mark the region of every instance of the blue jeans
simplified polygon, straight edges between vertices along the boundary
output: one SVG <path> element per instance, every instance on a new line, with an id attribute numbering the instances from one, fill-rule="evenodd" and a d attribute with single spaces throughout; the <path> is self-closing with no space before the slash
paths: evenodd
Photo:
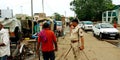
<path id="1" fill-rule="evenodd" d="M 0 57 L 0 60 L 7 60 L 7 55 L 6 55 L 2 57 Z"/>

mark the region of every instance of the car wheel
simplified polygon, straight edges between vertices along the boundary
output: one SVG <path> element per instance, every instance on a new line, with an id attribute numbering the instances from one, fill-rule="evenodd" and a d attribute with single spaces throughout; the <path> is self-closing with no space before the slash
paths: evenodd
<path id="1" fill-rule="evenodd" d="M 93 32 L 95 31 L 92 32 L 94 37 L 96 37 L 95 33 Z"/>
<path id="2" fill-rule="evenodd" d="M 118 40 L 118 37 L 116 35 L 115 40 Z"/>
<path id="3" fill-rule="evenodd" d="M 101 41 L 103 38 L 103 36 L 100 32 L 99 37 Z"/>

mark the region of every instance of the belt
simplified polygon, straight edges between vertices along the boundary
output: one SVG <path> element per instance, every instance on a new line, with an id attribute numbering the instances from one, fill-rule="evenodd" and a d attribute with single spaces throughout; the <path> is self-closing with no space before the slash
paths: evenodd
<path id="1" fill-rule="evenodd" d="M 75 43 L 79 41 L 77 40 L 71 40 L 71 43 Z"/>

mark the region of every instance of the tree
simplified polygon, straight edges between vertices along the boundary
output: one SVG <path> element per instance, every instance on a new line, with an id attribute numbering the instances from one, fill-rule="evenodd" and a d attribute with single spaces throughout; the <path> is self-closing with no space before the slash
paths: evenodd
<path id="1" fill-rule="evenodd" d="M 32 17 L 30 16 L 26 16 L 26 20 L 32 20 Z"/>
<path id="2" fill-rule="evenodd" d="M 70 5 L 72 6 L 71 10 L 72 10 L 76 13 L 77 17 L 81 20 L 92 20 L 96 19 L 101 20 L 102 18 L 101 19 L 102 13 L 103 12 L 107 10 L 110 10 L 115 6 L 113 5 L 111 0 L 75 0 L 71 2 Z"/>
<path id="3" fill-rule="evenodd" d="M 21 18 L 16 18 L 19 20 L 21 20 Z"/>
<path id="4" fill-rule="evenodd" d="M 61 21 L 61 15 L 58 13 L 54 13 L 55 20 Z"/>
<path id="5" fill-rule="evenodd" d="M 71 22 L 74 18 L 75 17 L 69 17 L 69 19 Z"/>

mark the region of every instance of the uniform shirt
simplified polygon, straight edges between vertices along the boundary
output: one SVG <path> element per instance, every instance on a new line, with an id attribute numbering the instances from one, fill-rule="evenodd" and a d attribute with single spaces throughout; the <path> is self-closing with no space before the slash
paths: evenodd
<path id="1" fill-rule="evenodd" d="M 54 50 L 54 45 L 53 41 L 56 42 L 56 37 L 53 31 L 49 30 L 45 30 L 46 38 L 47 38 L 47 42 L 43 42 L 45 41 L 43 40 L 42 39 L 39 35 L 38 39 L 38 43 L 41 43 L 41 47 L 43 52 L 55 51 Z"/>
<path id="2" fill-rule="evenodd" d="M 79 25 L 76 26 L 76 27 L 72 29 L 71 34 L 71 40 L 78 40 L 78 33 L 80 37 L 83 36 L 83 32 Z M 78 30 L 79 30 L 79 31 L 78 32 Z"/>
<path id="3" fill-rule="evenodd" d="M 4 46 L 0 46 L 0 57 L 2 57 L 6 55 L 9 56 L 10 54 L 10 43 L 8 30 L 2 28 L 0 31 L 0 43 L 4 43 L 6 45 Z"/>

